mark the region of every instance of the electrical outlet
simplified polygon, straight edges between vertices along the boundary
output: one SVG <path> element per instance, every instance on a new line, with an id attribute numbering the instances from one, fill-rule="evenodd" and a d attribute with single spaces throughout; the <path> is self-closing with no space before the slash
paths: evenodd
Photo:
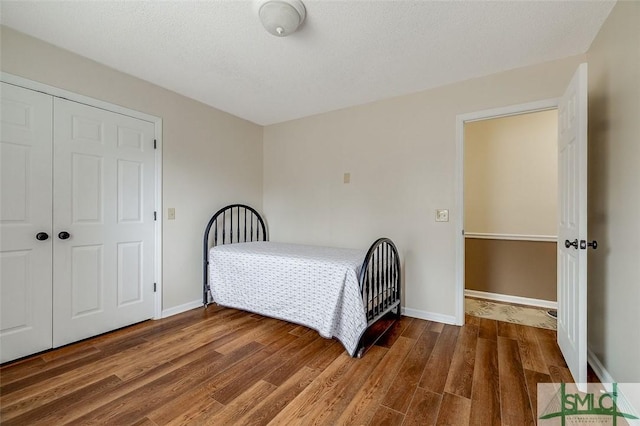
<path id="1" fill-rule="evenodd" d="M 350 182 L 350 174 L 349 172 L 345 172 L 343 177 L 343 181 L 345 184 L 349 184 Z"/>
<path id="2" fill-rule="evenodd" d="M 175 220 L 175 208 L 168 208 L 168 220 Z"/>
<path id="3" fill-rule="evenodd" d="M 448 209 L 437 209 L 436 212 L 436 216 L 435 218 L 436 222 L 448 222 L 449 220 L 449 213 Z"/>

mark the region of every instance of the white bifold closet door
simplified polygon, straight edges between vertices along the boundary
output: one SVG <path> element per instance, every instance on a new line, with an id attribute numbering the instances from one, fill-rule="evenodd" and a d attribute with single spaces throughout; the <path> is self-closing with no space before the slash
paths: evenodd
<path id="1" fill-rule="evenodd" d="M 153 290 L 154 264 L 154 156 L 153 145 L 154 127 L 152 123 L 62 99 L 54 99 L 54 105 L 53 208 L 54 228 L 53 249 L 53 346 L 55 347 L 150 318 L 154 312 Z M 69 233 L 69 239 L 60 238 L 63 232 Z"/>
<path id="2" fill-rule="evenodd" d="M 0 242 L 0 362 L 4 362 L 52 347 L 52 213 L 52 123 L 53 97 L 2 83 L 0 89 Z M 38 233 L 43 240 L 35 239 Z"/>
<path id="3" fill-rule="evenodd" d="M 154 252 L 155 156 L 153 148 L 154 130 L 153 123 L 2 83 L 1 195 L 0 214 L 0 300 L 2 311 L 0 315 L 0 363 L 105 332 L 153 317 L 154 311 Z M 47 240 L 36 238 L 39 233 L 48 234 Z"/>

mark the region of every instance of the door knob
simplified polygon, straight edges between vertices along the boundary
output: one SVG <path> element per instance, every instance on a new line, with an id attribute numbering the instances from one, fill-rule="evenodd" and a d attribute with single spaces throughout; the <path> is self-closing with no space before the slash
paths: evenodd
<path id="1" fill-rule="evenodd" d="M 40 232 L 36 234 L 36 239 L 40 241 L 44 241 L 48 239 L 49 237 L 50 236 L 46 233 L 44 232 Z"/>
<path id="2" fill-rule="evenodd" d="M 578 239 L 576 239 L 572 242 L 568 241 L 570 240 L 565 240 L 565 247 L 568 248 L 572 246 L 576 249 L 578 249 Z"/>
<path id="3" fill-rule="evenodd" d="M 69 232 L 63 231 L 59 233 L 58 236 L 60 239 L 65 240 L 69 238 L 70 238 L 70 234 L 68 233 Z"/>

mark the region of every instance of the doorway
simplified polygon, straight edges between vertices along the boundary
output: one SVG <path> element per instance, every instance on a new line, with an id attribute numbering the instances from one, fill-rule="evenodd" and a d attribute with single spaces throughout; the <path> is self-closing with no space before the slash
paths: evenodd
<path id="1" fill-rule="evenodd" d="M 544 308 L 556 308 L 557 292 L 557 118 L 557 109 L 550 109 L 464 123 L 464 195 L 465 263 L 465 313 L 503 321 L 553 329 L 557 326 Z"/>
<path id="2" fill-rule="evenodd" d="M 587 248 L 596 248 L 596 241 L 589 242 L 587 234 L 587 98 L 588 94 L 587 73 L 587 64 L 583 63 L 578 67 L 560 98 L 459 115 L 456 118 L 456 208 L 454 217 L 456 237 L 456 299 L 455 304 L 456 324 L 464 325 L 465 249 L 464 228 L 464 123 L 495 117 L 500 117 L 550 109 L 558 109 L 558 242 L 558 290 L 558 326 L 557 332 L 558 344 L 576 382 L 584 385 L 587 381 L 587 341 L 586 334 L 587 314 L 586 299 L 587 277 Z"/>
<path id="3" fill-rule="evenodd" d="M 494 301 L 536 306 L 552 309 L 556 307 L 557 175 L 557 100 L 549 100 L 457 116 L 458 159 L 457 182 L 457 220 L 462 230 L 457 239 L 457 292 L 456 318 L 459 324 L 464 324 L 465 306 L 465 294 L 471 297 Z M 540 138 L 545 140 L 541 146 Z"/>

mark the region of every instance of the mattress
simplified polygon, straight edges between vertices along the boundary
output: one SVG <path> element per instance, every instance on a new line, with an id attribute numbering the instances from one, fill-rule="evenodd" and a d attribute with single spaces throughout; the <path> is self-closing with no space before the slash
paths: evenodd
<path id="1" fill-rule="evenodd" d="M 272 242 L 249 242 L 216 246 L 209 251 L 209 283 L 214 301 L 221 305 L 249 311 L 303 325 L 317 330 L 321 336 L 328 338 L 334 337 L 340 341 L 350 355 L 354 356 L 360 337 L 368 325 L 359 286 L 358 275 L 367 251 Z"/>

